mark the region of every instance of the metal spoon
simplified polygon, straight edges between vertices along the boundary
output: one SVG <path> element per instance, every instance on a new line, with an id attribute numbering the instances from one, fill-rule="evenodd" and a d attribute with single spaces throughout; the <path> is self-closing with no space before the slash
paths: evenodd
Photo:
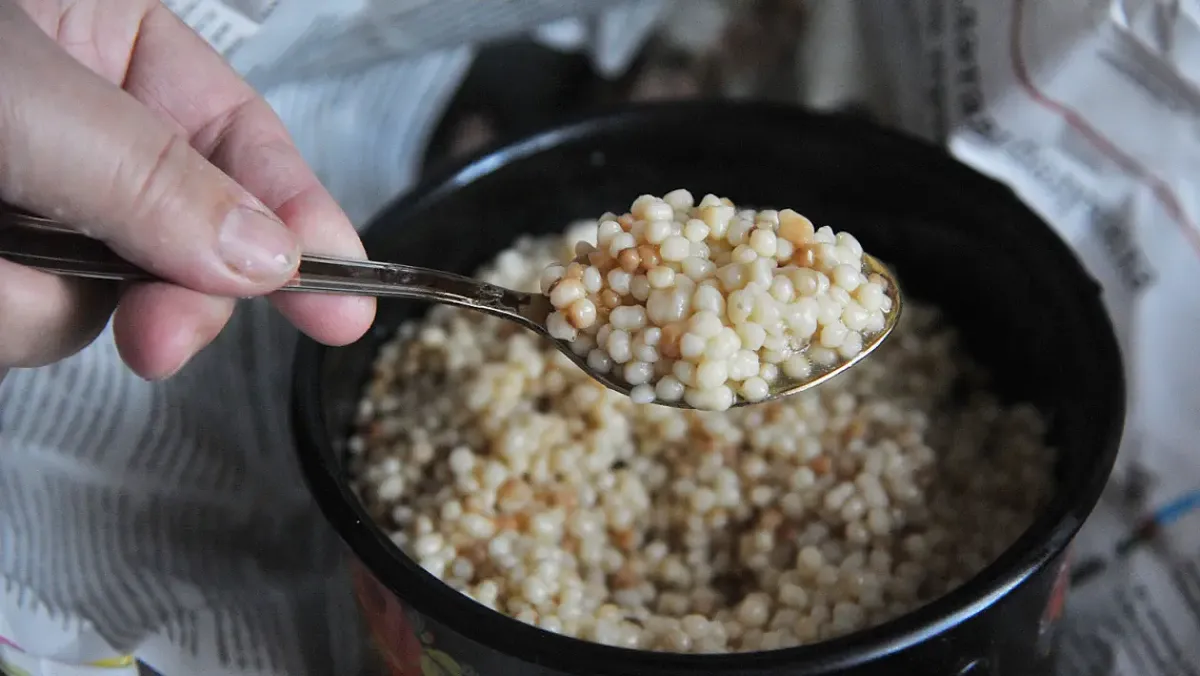
<path id="1" fill-rule="evenodd" d="M 590 368 L 585 358 L 575 354 L 568 342 L 551 337 L 545 323 L 553 308 L 547 296 L 511 290 L 452 273 L 400 264 L 336 258 L 309 254 L 302 256 L 296 276 L 279 290 L 413 299 L 462 307 L 513 321 L 542 335 L 597 382 L 627 396 L 632 387 Z M 0 205 L 0 257 L 24 266 L 66 276 L 122 281 L 154 281 L 160 279 L 123 259 L 98 240 L 86 236 L 58 222 Z M 855 365 L 879 346 L 890 335 L 901 313 L 902 298 L 893 273 L 874 257 L 864 254 L 864 274 L 877 273 L 887 280 L 892 305 L 883 329 L 868 338 L 859 355 L 830 367 L 815 370 L 804 381 L 778 380 L 765 402 L 795 394 L 821 384 Z M 690 408 L 685 402 L 655 402 L 678 408 Z M 750 403 L 739 398 L 734 407 Z"/>

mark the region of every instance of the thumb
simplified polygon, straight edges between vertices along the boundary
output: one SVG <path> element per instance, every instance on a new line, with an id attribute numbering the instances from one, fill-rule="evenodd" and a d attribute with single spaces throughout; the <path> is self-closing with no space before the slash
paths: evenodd
<path id="1" fill-rule="evenodd" d="M 259 295 L 277 289 L 294 273 L 300 256 L 295 236 L 266 207 L 194 150 L 187 140 L 130 95 L 91 72 L 64 52 L 25 15 L 0 0 L 0 63 L 8 65 L 0 71 L 0 198 L 72 225 L 107 244 L 126 259 L 163 278 L 204 293 L 227 296 Z"/>

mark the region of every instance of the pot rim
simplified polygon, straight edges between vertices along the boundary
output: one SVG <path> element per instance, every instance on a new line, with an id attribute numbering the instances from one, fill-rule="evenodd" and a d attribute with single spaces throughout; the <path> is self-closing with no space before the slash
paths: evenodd
<path id="1" fill-rule="evenodd" d="M 763 652 L 720 654 L 674 654 L 613 647 L 556 634 L 524 623 L 487 608 L 445 584 L 407 557 L 367 515 L 335 459 L 331 432 L 326 425 L 322 403 L 320 368 L 327 349 L 306 337 L 299 339 L 293 370 L 292 413 L 300 466 L 320 510 L 365 567 L 407 606 L 460 635 L 501 654 L 568 673 L 697 673 L 727 670 L 739 673 L 803 667 L 806 673 L 820 674 L 872 661 L 939 635 L 990 607 L 1064 551 L 1098 501 L 1115 461 L 1125 422 L 1125 383 L 1120 351 L 1098 287 L 1063 240 L 1006 187 L 958 162 L 938 146 L 848 116 L 808 112 L 786 104 L 725 101 L 683 101 L 622 106 L 576 117 L 520 139 L 495 146 L 432 175 L 380 211 L 363 233 L 367 243 L 381 236 L 377 223 L 403 221 L 428 203 L 442 200 L 465 184 L 548 148 L 602 131 L 695 116 L 720 116 L 822 127 L 837 135 L 852 135 L 869 144 L 899 149 L 932 175 L 939 173 L 959 191 L 981 193 L 981 201 L 1011 212 L 1011 218 L 1043 223 L 1029 233 L 1042 239 L 1037 244 L 1057 256 L 1091 324 L 1092 348 L 1104 352 L 1114 387 L 1097 395 L 1096 408 L 1107 414 L 1096 420 L 1092 439 L 1075 441 L 1094 450 L 1094 459 L 1087 476 L 1077 477 L 1060 490 L 1023 534 L 994 561 L 955 590 L 893 620 L 846 636 L 797 647 Z"/>

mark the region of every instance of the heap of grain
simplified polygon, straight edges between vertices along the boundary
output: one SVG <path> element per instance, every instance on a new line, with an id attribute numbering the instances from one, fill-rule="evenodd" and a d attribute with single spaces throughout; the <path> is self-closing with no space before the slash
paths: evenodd
<path id="1" fill-rule="evenodd" d="M 351 445 L 355 487 L 375 519 L 408 554 L 447 584 L 487 606 L 548 630 L 612 645 L 664 651 L 713 653 L 773 649 L 831 638 L 894 618 L 954 588 L 994 559 L 1025 529 L 1051 491 L 1054 453 L 1043 441 L 1043 422 L 1030 406 L 1004 406 L 986 390 L 982 374 L 956 349 L 954 333 L 933 309 L 912 304 L 892 338 L 872 357 L 812 393 L 725 412 L 699 412 L 636 403 L 599 385 L 533 334 L 498 319 L 437 307 L 424 321 L 404 326 L 378 357 Z M 560 238 L 525 240 L 501 254 L 483 278 L 508 287 L 536 290 L 544 267 L 570 253 L 571 244 L 597 232 L 595 221 Z"/>

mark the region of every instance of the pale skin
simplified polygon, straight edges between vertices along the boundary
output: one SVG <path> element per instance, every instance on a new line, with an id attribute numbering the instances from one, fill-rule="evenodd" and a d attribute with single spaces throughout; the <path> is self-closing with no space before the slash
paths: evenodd
<path id="1" fill-rule="evenodd" d="M 162 379 L 176 373 L 223 329 L 239 297 L 267 295 L 284 316 L 315 340 L 335 345 L 353 342 L 367 330 L 376 312 L 373 299 L 273 293 L 294 274 L 300 251 L 361 258 L 365 252 L 350 222 L 301 158 L 279 119 L 262 99 L 205 42 L 157 0 L 0 0 L 0 200 L 73 224 L 170 283 L 144 283 L 124 288 L 52 276 L 0 260 L 0 379 L 9 368 L 39 367 L 68 357 L 92 342 L 111 318 L 118 351 L 131 369 L 146 379 Z"/>

